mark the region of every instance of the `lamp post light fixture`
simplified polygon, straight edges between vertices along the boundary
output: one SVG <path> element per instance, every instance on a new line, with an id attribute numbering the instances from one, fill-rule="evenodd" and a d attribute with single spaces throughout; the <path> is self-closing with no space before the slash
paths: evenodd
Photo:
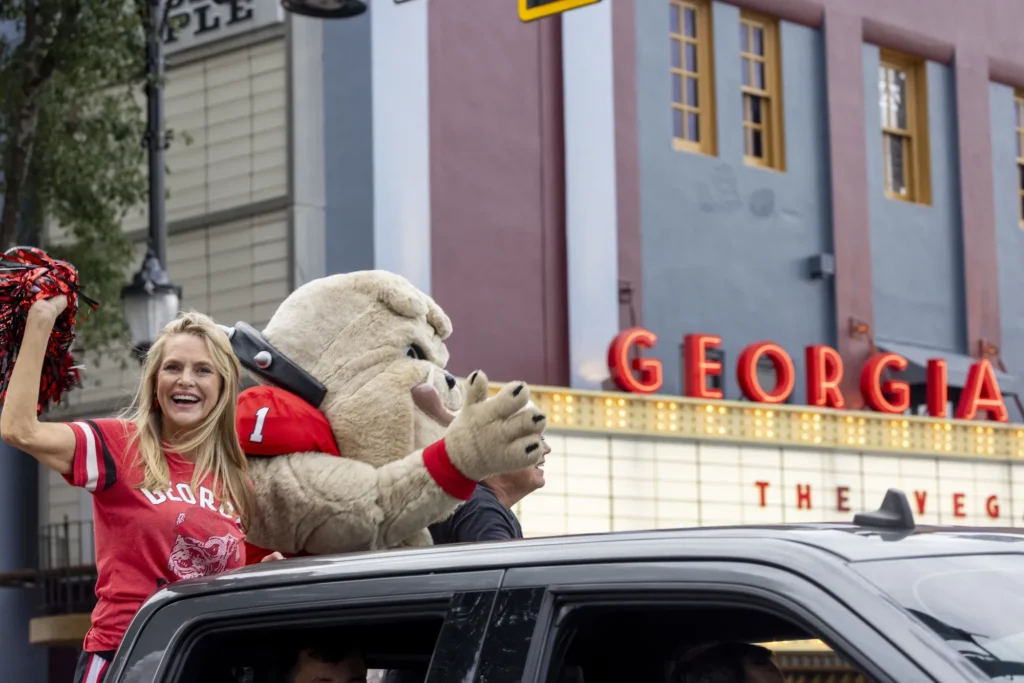
<path id="1" fill-rule="evenodd" d="M 367 4 L 362 0 L 281 0 L 281 6 L 288 12 L 309 17 L 324 19 L 339 19 L 355 17 L 367 11 Z"/>
<path id="2" fill-rule="evenodd" d="M 177 317 L 181 298 L 181 288 L 171 283 L 167 274 L 152 248 L 150 248 L 139 270 L 134 276 L 131 284 L 123 288 L 122 295 L 125 316 L 129 328 L 133 351 L 140 362 L 144 360 L 149 349 L 158 337 L 163 328 Z"/>

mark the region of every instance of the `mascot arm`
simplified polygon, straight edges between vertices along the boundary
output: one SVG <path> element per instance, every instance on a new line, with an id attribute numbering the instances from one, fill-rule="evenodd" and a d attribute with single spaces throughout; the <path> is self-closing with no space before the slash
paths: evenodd
<path id="1" fill-rule="evenodd" d="M 384 547 L 394 547 L 408 541 L 431 524 L 446 518 L 471 496 L 476 487 L 476 482 L 463 476 L 451 463 L 445 451 L 445 444 L 443 440 L 424 449 L 411 453 L 404 458 L 391 462 L 377 470 L 377 503 L 383 517 L 380 529 L 380 544 Z"/>
<path id="2" fill-rule="evenodd" d="M 545 416 L 529 401 L 529 390 L 524 383 L 509 383 L 492 398 L 487 397 L 487 377 L 481 372 L 475 372 L 469 378 L 466 402 L 459 414 L 449 426 L 443 439 L 400 460 L 389 463 L 378 470 L 378 503 L 383 515 L 380 540 L 386 548 L 406 542 L 429 525 L 447 517 L 463 502 L 471 497 L 477 482 L 492 475 L 511 472 L 539 464 L 549 450 L 541 437 L 546 421 Z"/>

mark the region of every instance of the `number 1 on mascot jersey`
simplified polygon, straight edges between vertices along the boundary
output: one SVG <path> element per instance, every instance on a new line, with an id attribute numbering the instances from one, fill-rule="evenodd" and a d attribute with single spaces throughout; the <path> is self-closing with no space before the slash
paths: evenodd
<path id="1" fill-rule="evenodd" d="M 266 417 L 270 409 L 268 406 L 264 406 L 255 411 L 256 420 L 254 428 L 250 435 L 248 440 L 253 443 L 261 443 L 263 440 L 263 429 Z"/>

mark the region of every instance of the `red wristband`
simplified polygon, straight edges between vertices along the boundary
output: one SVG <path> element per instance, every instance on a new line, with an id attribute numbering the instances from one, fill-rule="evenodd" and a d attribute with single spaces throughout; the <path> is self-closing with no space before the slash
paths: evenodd
<path id="1" fill-rule="evenodd" d="M 446 449 L 445 441 L 442 439 L 424 448 L 423 457 L 424 464 L 430 475 L 440 488 L 450 495 L 461 500 L 468 500 L 472 495 L 478 483 L 464 476 L 451 462 Z"/>

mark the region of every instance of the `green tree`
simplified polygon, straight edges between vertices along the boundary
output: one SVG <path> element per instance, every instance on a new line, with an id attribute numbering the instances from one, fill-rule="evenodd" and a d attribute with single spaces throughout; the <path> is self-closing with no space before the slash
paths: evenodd
<path id="1" fill-rule="evenodd" d="M 63 227 L 69 238 L 65 243 L 45 245 L 49 253 L 75 264 L 86 292 L 103 305 L 87 316 L 76 332 L 84 348 L 102 351 L 126 336 L 119 295 L 136 252 L 120 227 L 127 212 L 145 202 L 147 192 L 144 106 L 135 96 L 146 83 L 144 18 L 135 0 L 0 0 L 0 77 L 0 191 L 4 200 L 0 223 L 0 250 L 26 242 L 47 221 Z"/>

